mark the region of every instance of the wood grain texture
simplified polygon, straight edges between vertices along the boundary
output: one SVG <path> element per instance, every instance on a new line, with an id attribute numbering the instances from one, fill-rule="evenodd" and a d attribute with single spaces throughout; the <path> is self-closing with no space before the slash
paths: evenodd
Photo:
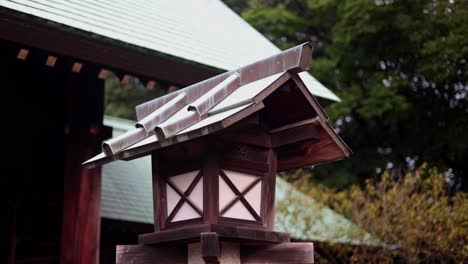
<path id="1" fill-rule="evenodd" d="M 176 229 L 146 234 L 139 235 L 139 244 L 158 244 L 168 242 L 199 241 L 201 232 L 216 232 L 220 239 L 228 239 L 232 241 L 243 241 L 262 242 L 269 243 L 273 242 L 277 243 L 282 242 L 290 242 L 290 237 L 288 233 L 263 230 L 258 228 L 237 226 L 232 225 L 220 224 L 211 225 L 207 224 L 203 224 L 201 225 L 195 225 L 183 227 Z"/>
<path id="2" fill-rule="evenodd" d="M 116 257 L 116 264 L 165 264 L 169 263 L 174 264 L 187 264 L 187 245 L 183 244 L 176 245 L 156 246 L 158 247 L 143 245 L 121 245 L 117 246 Z"/>
<path id="3" fill-rule="evenodd" d="M 216 264 L 220 263 L 220 248 L 219 239 L 217 233 L 213 232 L 202 232 L 200 235 L 200 239 L 201 255 L 204 261 L 208 264 Z"/>
<path id="4" fill-rule="evenodd" d="M 216 151 L 214 151 L 205 155 L 203 170 L 204 178 L 203 176 L 204 208 L 204 224 L 217 224 L 219 220 L 218 205 L 219 194 L 218 183 L 218 178 L 219 166 L 218 157 L 216 157 Z M 212 149 L 215 150 L 214 146 Z"/>
<path id="5" fill-rule="evenodd" d="M 81 166 L 81 162 L 92 156 L 99 151 L 101 141 L 107 136 L 102 125 L 104 82 L 92 75 L 83 72 L 81 75 L 69 75 L 67 90 L 67 118 L 70 122 L 70 132 L 66 138 L 65 151 L 64 191 L 63 214 L 61 241 L 60 263 L 67 264 L 90 263 L 98 263 L 99 255 L 100 227 L 101 177 L 101 168 L 87 169 Z"/>
<path id="6" fill-rule="evenodd" d="M 278 244 L 260 246 L 254 245 L 241 245 L 240 252 L 241 250 L 241 264 L 252 264 L 254 263 L 259 264 L 263 263 L 276 264 L 310 264 L 314 263 L 314 250 L 313 243 L 282 243 Z"/>
<path id="7" fill-rule="evenodd" d="M 275 150 L 271 149 L 268 152 L 268 157 L 269 173 L 264 178 L 262 182 L 263 186 L 262 187 L 262 198 L 261 213 L 264 223 L 264 227 L 268 230 L 274 230 L 275 198 L 276 183 L 277 163 L 277 154 Z"/>
<path id="8" fill-rule="evenodd" d="M 58 54 L 73 57 L 82 61 L 100 65 L 104 65 L 114 71 L 146 78 L 171 82 L 180 85 L 189 85 L 211 77 L 222 72 L 218 69 L 204 65 L 200 65 L 183 61 L 172 56 L 168 56 L 155 52 L 149 52 L 141 48 L 130 46 L 120 42 L 113 41 L 107 38 L 99 38 L 60 28 L 53 24 L 46 24 L 38 22 L 29 15 L 23 13 L 22 17 L 13 15 L 9 12 L 2 12 L 0 23 L 1 38 L 16 42 L 29 47 L 33 47 L 45 50 L 49 50 Z M 184 75 L 179 73 L 184 71 Z"/>
<path id="9" fill-rule="evenodd" d="M 262 245 L 248 244 L 240 243 L 240 249 L 233 243 L 220 242 L 216 240 L 216 234 L 210 234 L 200 243 L 192 244 L 188 246 L 184 243 L 178 244 L 150 246 L 146 245 L 127 245 L 117 246 L 116 263 L 119 264 L 129 263 L 133 264 L 186 263 L 202 263 L 203 260 L 195 258 L 189 258 L 188 253 L 195 254 L 205 260 L 205 263 L 231 263 L 238 263 L 237 254 L 235 251 L 240 250 L 240 263 L 245 264 L 259 264 L 263 263 L 276 264 L 310 264 L 314 263 L 314 248 L 313 243 L 282 243 Z"/>
<path id="10" fill-rule="evenodd" d="M 275 148 L 307 140 L 314 140 L 312 139 L 318 140 L 318 135 L 317 126 L 319 126 L 319 122 L 317 119 L 316 123 L 303 125 L 298 127 L 295 127 L 272 134 L 271 137 L 272 147 Z"/>
<path id="11" fill-rule="evenodd" d="M 164 228 L 164 220 L 160 217 L 165 215 L 165 208 L 161 205 L 166 203 L 165 199 L 165 192 L 163 187 L 161 186 L 159 170 L 159 166 L 158 153 L 154 151 L 151 155 L 152 169 L 152 181 L 153 199 L 154 231 L 156 232 L 161 230 L 161 228 Z"/>

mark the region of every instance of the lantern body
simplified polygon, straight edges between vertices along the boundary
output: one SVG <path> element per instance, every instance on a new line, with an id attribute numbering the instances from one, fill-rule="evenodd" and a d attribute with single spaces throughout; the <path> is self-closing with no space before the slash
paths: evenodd
<path id="1" fill-rule="evenodd" d="M 234 226 L 242 226 L 266 230 L 273 230 L 274 218 L 274 198 L 276 167 L 276 156 L 274 150 L 266 147 L 251 146 L 220 137 L 210 137 L 171 147 L 152 154 L 153 170 L 153 181 L 155 230 L 159 231 L 206 224 L 218 224 Z"/>

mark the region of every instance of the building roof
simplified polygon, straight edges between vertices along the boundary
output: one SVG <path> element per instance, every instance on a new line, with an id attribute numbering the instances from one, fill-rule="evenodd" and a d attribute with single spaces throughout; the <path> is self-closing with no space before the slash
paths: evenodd
<path id="1" fill-rule="evenodd" d="M 300 240 L 308 240 L 336 243 L 360 245 L 361 244 L 377 246 L 383 246 L 383 243 L 377 238 L 355 224 L 344 216 L 316 201 L 311 197 L 303 193 L 281 178 L 277 177 L 276 186 L 276 198 L 275 205 L 276 209 L 275 222 L 275 230 L 290 233 L 291 237 Z"/>
<path id="2" fill-rule="evenodd" d="M 287 155 L 279 155 L 278 171 L 340 159 L 349 156 L 351 152 L 346 145 L 335 133 L 328 121 L 328 117 L 313 96 L 309 88 L 298 75 L 309 67 L 311 60 L 312 47 L 305 43 L 270 57 L 211 78 L 188 87 L 142 104 L 136 107 L 138 120 L 134 129 L 103 143 L 103 152 L 84 163 L 88 168 L 120 159 L 126 160 L 148 155 L 155 150 L 203 136 L 222 130 L 258 112 L 264 108 L 271 123 L 275 123 L 283 117 L 282 125 L 287 127 L 282 130 L 290 130 L 289 125 L 296 121 L 295 127 L 309 125 L 313 131 L 309 131 L 309 141 L 303 141 L 301 147 L 295 146 L 288 150 L 281 146 Z M 274 93 L 280 89 L 291 91 L 282 95 Z M 267 133 L 274 134 L 283 128 L 276 128 Z M 303 140 L 298 140 L 287 144 L 297 143 Z M 309 155 L 304 155 L 303 151 L 307 151 Z"/>
<path id="3" fill-rule="evenodd" d="M 97 38 L 109 39 L 122 43 L 126 48 L 139 47 L 151 52 L 176 59 L 180 59 L 205 66 L 228 71 L 278 53 L 279 49 L 229 8 L 219 0 L 201 0 L 193 1 L 171 0 L 140 0 L 136 1 L 114 0 L 1 0 L 0 6 L 49 21 L 48 26 L 53 22 L 80 31 Z M 317 96 L 336 101 L 340 101 L 338 97 L 308 73 L 304 73 L 299 76 L 310 88 L 312 93 Z M 118 59 L 118 54 L 114 54 L 111 65 L 123 67 L 130 65 L 131 58 L 125 58 L 127 63 Z M 165 72 L 148 70 L 144 68 L 140 70 L 146 75 L 156 71 L 162 76 Z M 64 47 L 60 50 L 77 56 L 78 51 L 70 51 Z M 126 71 L 139 71 L 140 66 L 134 65 Z M 86 53 L 86 60 L 97 60 L 91 55 Z M 94 45 L 90 43 L 84 43 L 83 50 Z M 74 47 L 82 44 L 72 41 Z M 30 40 L 27 44 L 34 45 Z M 151 61 L 145 64 L 152 65 Z M 98 54 L 102 57 L 106 54 Z M 140 62 L 145 59 L 139 58 Z"/>
<path id="4" fill-rule="evenodd" d="M 276 203 L 275 230 L 289 232 L 293 238 L 297 239 L 315 241 L 324 241 L 338 243 L 364 244 L 371 245 L 378 242 L 368 233 L 354 224 L 343 216 L 320 204 L 310 197 L 302 193 L 280 178 L 276 180 Z M 130 161 L 119 161 L 104 165 L 102 169 L 102 188 L 101 217 L 110 219 L 149 224 L 153 224 L 153 207 L 151 171 L 151 160 L 148 156 Z M 117 136 L 132 128 L 134 122 L 109 116 L 104 116 L 104 125 L 113 127 L 113 136 Z"/>

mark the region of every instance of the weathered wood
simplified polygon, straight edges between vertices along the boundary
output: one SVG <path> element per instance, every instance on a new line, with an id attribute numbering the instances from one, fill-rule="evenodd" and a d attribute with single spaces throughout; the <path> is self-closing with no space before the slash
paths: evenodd
<path id="1" fill-rule="evenodd" d="M 278 171 L 283 171 L 291 169 L 303 167 L 307 164 L 317 164 L 321 163 L 345 158 L 346 156 L 343 151 L 335 142 L 336 142 L 324 128 L 321 126 L 318 130 L 318 134 L 319 140 L 312 139 L 282 147 L 277 149 L 278 157 Z"/>
<path id="2" fill-rule="evenodd" d="M 249 264 L 254 263 L 259 264 L 263 263 L 276 264 L 310 264 L 314 263 L 314 250 L 313 243 L 285 243 L 260 245 L 256 244 L 240 244 L 240 262 L 243 264 Z M 178 263 L 187 263 L 188 259 L 188 248 L 186 244 L 172 245 L 161 245 L 152 246 L 146 245 L 125 245 L 117 246 L 117 254 L 116 259 L 118 264 L 130 263 L 141 264 Z M 202 234 L 202 239 L 200 244 L 202 257 L 206 263 L 219 263 L 222 258 L 220 250 L 220 243 L 215 232 Z M 225 244 L 221 244 L 221 248 Z"/>
<path id="3" fill-rule="evenodd" d="M 219 217 L 218 209 L 219 189 L 218 190 L 219 182 L 219 178 L 218 174 L 219 170 L 219 165 L 218 158 L 215 151 L 211 153 L 206 155 L 204 162 L 203 171 L 203 189 L 204 217 L 204 223 L 209 224 L 217 224 Z"/>
<path id="4" fill-rule="evenodd" d="M 113 41 L 106 38 L 96 38 L 92 36 L 54 26 L 53 24 L 46 24 L 39 22 L 30 15 L 24 14 L 21 16 L 14 15 L 3 8 L 1 13 L 0 26 L 1 38 L 10 40 L 24 45 L 47 50 L 52 50 L 57 53 L 100 65 L 105 65 L 112 70 L 122 71 L 133 75 L 171 82 L 180 85 L 189 85 L 211 77 L 222 72 L 218 69 L 204 65 L 199 65 L 181 61 L 177 61 L 167 56 L 162 56 L 158 53 L 152 53 Z M 119 53 L 119 57 L 114 55 Z"/>
<path id="5" fill-rule="evenodd" d="M 173 230 L 167 230 L 146 234 L 142 234 L 138 236 L 138 240 L 140 244 L 155 244 L 163 242 L 183 241 L 192 240 L 198 240 L 201 232 L 211 232 L 211 226 L 208 224 L 202 224 L 204 225 L 189 226 L 183 227 Z"/>
<path id="6" fill-rule="evenodd" d="M 242 129 L 242 128 L 238 130 L 226 132 L 221 134 L 219 137 L 227 141 L 250 145 L 267 148 L 271 148 L 271 142 L 269 134 L 257 128 L 255 129 Z"/>
<path id="7" fill-rule="evenodd" d="M 273 129 L 272 129 L 269 131 L 268 132 L 272 134 L 295 128 L 306 125 L 311 124 L 319 124 L 319 122 L 317 118 L 311 118 L 309 119 L 308 119 L 293 123 L 280 127 Z"/>
<path id="8" fill-rule="evenodd" d="M 224 158 L 224 159 L 229 160 L 231 159 L 236 160 L 249 161 L 263 163 L 268 163 L 267 156 L 267 148 L 249 145 L 241 143 L 226 142 L 222 141 L 223 142 L 219 142 L 218 147 Z M 235 132 L 241 137 L 244 136 L 243 130 Z"/>
<path id="9" fill-rule="evenodd" d="M 259 264 L 263 263 L 276 264 L 310 264 L 314 263 L 314 250 L 313 243 L 279 243 L 281 244 L 267 245 L 260 246 L 256 245 L 241 244 L 241 264 L 247 264 L 254 263 Z"/>
<path id="10" fill-rule="evenodd" d="M 164 212 L 162 208 L 161 203 L 165 204 L 165 195 L 162 191 L 161 182 L 160 183 L 159 164 L 158 153 L 154 151 L 151 155 L 152 169 L 152 179 L 153 201 L 153 209 L 154 227 L 154 231 L 156 232 L 161 230 L 161 228 L 164 228 L 164 223 L 160 216 L 163 215 Z"/>
<path id="11" fill-rule="evenodd" d="M 102 125 L 104 89 L 104 84 L 102 80 L 96 78 L 93 72 L 86 70 L 79 75 L 69 72 L 68 86 L 66 87 L 68 94 L 66 120 L 69 125 L 69 130 L 65 142 L 64 193 L 60 264 L 89 263 L 98 263 L 99 255 L 100 219 L 101 185 L 101 168 L 87 169 L 81 166 L 81 162 L 90 157 L 100 149 L 100 144 L 110 131 L 104 129 Z"/>
<path id="12" fill-rule="evenodd" d="M 276 150 L 270 149 L 268 153 L 268 161 L 269 169 L 268 175 L 265 176 L 262 182 L 263 186 L 262 187 L 262 202 L 261 213 L 264 220 L 264 226 L 269 230 L 273 230 L 274 228 L 275 201 L 276 180 L 277 162 L 277 155 Z"/>
<path id="13" fill-rule="evenodd" d="M 220 247 L 218 235 L 214 232 L 205 232 L 201 233 L 200 243 L 201 249 L 201 255 L 204 260 L 207 264 L 216 264 L 220 263 L 219 258 L 220 260 Z"/>
<path id="14" fill-rule="evenodd" d="M 168 245 L 164 246 L 162 245 L 155 247 L 156 246 L 140 245 L 121 245 L 117 246 L 116 264 L 165 264 L 169 263 L 178 264 L 187 264 L 187 245 L 183 244 L 179 245 Z"/>
<path id="15" fill-rule="evenodd" d="M 196 241 L 200 239 L 200 234 L 203 232 L 216 232 L 220 238 L 235 241 L 271 242 L 289 242 L 290 238 L 288 233 L 264 230 L 257 228 L 252 228 L 231 225 L 219 224 L 215 224 L 211 225 L 207 224 L 197 225 L 183 227 L 177 228 L 179 229 L 168 230 L 152 233 L 139 235 L 139 244 L 157 244 L 166 242 L 185 241 Z"/>
<path id="16" fill-rule="evenodd" d="M 64 192 L 64 213 L 62 225 L 61 256 L 61 263 L 98 263 L 99 253 L 100 213 L 101 189 L 101 169 L 97 168 L 90 170 L 84 169 L 80 170 L 80 159 L 76 157 L 73 153 L 80 153 L 91 156 L 96 151 L 96 147 L 86 148 L 89 143 L 70 148 L 67 157 Z"/>
<path id="17" fill-rule="evenodd" d="M 264 172 L 269 172 L 268 168 L 269 168 L 267 163 L 263 162 L 258 162 L 246 160 L 237 159 L 231 158 L 232 159 L 227 159 L 223 161 L 223 168 L 228 169 L 237 170 L 237 168 L 250 170 L 256 172 L 253 174 L 259 175 L 263 175 Z"/>
<path id="18" fill-rule="evenodd" d="M 320 125 L 319 120 L 313 119 L 317 121 L 316 122 L 309 124 L 304 125 L 277 132 L 271 135 L 271 144 L 273 148 L 275 148 L 299 142 L 306 140 L 313 140 L 311 139 L 318 140 L 319 135 L 317 130 Z"/>

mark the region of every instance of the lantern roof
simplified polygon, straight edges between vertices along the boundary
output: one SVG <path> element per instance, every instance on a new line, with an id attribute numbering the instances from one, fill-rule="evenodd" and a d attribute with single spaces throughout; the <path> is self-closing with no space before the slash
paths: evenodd
<path id="1" fill-rule="evenodd" d="M 312 48 L 310 44 L 305 43 L 270 57 L 219 75 L 137 106 L 137 122 L 134 129 L 104 142 L 102 148 L 103 152 L 83 164 L 89 167 L 97 166 L 116 160 L 129 160 L 147 155 L 156 150 L 204 136 L 218 135 L 222 133 L 231 133 L 229 129 L 249 118 L 255 119 L 266 135 L 271 136 L 265 144 L 273 148 L 278 148 L 278 171 L 307 166 L 339 159 L 349 156 L 351 151 L 335 132 L 328 121 L 328 117 L 320 106 L 301 76 L 305 74 L 311 63 Z M 308 137 L 297 136 L 308 132 Z"/>

